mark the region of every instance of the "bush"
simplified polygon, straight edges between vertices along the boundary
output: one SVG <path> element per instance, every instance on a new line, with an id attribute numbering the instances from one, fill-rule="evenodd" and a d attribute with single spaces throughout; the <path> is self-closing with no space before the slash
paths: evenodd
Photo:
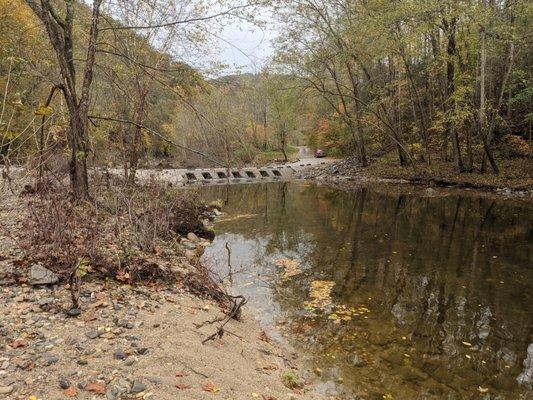
<path id="1" fill-rule="evenodd" d="M 505 157 L 515 157 L 520 158 L 531 157 L 532 153 L 531 148 L 528 142 L 521 137 L 516 135 L 505 135 L 502 139 L 499 148 L 501 155 Z"/>

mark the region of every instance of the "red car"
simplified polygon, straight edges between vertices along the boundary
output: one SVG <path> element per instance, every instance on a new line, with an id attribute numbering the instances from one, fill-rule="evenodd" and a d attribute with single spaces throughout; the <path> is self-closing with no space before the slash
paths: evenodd
<path id="1" fill-rule="evenodd" d="M 326 153 L 325 151 L 321 149 L 317 149 L 315 152 L 315 158 L 319 158 L 326 157 Z"/>

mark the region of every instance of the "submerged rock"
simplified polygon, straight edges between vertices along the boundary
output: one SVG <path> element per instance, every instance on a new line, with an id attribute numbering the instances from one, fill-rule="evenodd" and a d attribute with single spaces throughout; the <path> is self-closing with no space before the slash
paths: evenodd
<path id="1" fill-rule="evenodd" d="M 29 284 L 34 285 L 48 285 L 57 283 L 59 280 L 59 276 L 53 272 L 39 264 L 32 265 L 28 279 Z"/>
<path id="2" fill-rule="evenodd" d="M 533 388 L 533 343 L 530 343 L 527 349 L 527 356 L 523 362 L 524 369 L 522 373 L 517 377 L 517 380 L 520 385 L 525 386 L 529 388 Z"/>

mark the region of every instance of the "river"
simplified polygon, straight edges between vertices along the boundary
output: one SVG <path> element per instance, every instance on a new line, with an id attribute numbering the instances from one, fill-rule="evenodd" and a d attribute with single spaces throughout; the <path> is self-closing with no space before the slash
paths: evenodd
<path id="1" fill-rule="evenodd" d="M 533 246 L 532 201 L 507 199 L 466 191 L 383 185 L 360 187 L 348 192 L 307 183 L 280 182 L 276 183 L 205 187 L 198 191 L 204 200 L 220 199 L 225 203 L 223 216 L 215 224 L 216 238 L 203 257 L 203 261 L 236 293 L 244 294 L 249 300 L 249 306 L 269 336 L 292 347 L 315 375 L 316 389 L 325 395 L 344 399 L 532 399 L 533 395 L 533 267 L 531 261 Z"/>

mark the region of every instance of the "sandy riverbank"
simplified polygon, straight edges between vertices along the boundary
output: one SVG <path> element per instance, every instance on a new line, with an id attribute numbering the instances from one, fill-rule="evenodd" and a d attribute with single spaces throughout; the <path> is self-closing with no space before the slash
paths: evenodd
<path id="1" fill-rule="evenodd" d="M 28 198 L 19 196 L 19 191 L 3 190 L 0 208 L 2 227 L 0 234 L 0 399 L 125 399 L 136 398 L 149 399 L 253 399 L 268 400 L 322 398 L 312 392 L 312 385 L 299 378 L 303 386 L 297 390 L 289 388 L 287 377 L 302 377 L 297 355 L 272 342 L 264 333 L 245 306 L 242 321 L 231 320 L 226 326 L 223 337 L 201 343 L 216 331 L 219 323 L 205 323 L 225 316 L 215 302 L 192 295 L 183 284 L 167 285 L 162 282 L 148 285 L 129 285 L 110 279 L 90 278 L 82 284 L 80 296 L 81 315 L 69 316 L 67 312 L 71 307 L 70 291 L 64 279 L 49 285 L 32 285 L 28 270 L 20 270 L 17 261 L 26 250 L 18 249 L 20 236 L 25 234 L 23 224 Z"/>

